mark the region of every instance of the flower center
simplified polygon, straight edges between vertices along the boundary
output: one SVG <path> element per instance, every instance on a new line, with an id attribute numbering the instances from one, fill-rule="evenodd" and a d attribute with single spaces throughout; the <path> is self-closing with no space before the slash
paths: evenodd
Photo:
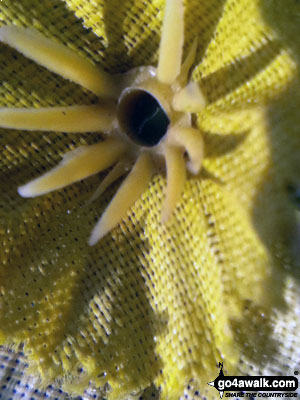
<path id="1" fill-rule="evenodd" d="M 170 123 L 170 119 L 164 109 L 153 95 L 147 91 L 139 88 L 126 88 L 123 92 L 119 100 L 117 116 L 120 127 L 125 134 L 136 144 L 147 147 L 153 147 L 159 143 L 166 133 Z"/>

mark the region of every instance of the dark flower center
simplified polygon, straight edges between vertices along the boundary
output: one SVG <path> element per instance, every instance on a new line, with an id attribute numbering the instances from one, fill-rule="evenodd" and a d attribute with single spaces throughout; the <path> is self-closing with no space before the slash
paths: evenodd
<path id="1" fill-rule="evenodd" d="M 142 146 L 151 147 L 157 145 L 166 133 L 169 125 L 170 121 L 166 113 L 157 100 L 147 91 L 140 89 L 131 89 L 121 96 L 121 98 L 119 102 L 117 115 L 120 127 L 126 133 L 129 138 L 137 144 Z"/>

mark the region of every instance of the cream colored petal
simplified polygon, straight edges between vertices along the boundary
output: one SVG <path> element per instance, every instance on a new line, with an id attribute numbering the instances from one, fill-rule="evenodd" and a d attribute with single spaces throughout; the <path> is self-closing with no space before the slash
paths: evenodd
<path id="1" fill-rule="evenodd" d="M 125 150 L 125 145 L 119 141 L 110 139 L 103 142 L 89 146 L 82 146 L 66 154 L 59 165 L 42 176 L 32 181 L 25 185 L 18 188 L 19 194 L 24 197 L 33 197 L 44 194 L 63 187 L 97 173 L 109 167 L 116 162 Z"/>
<path id="2" fill-rule="evenodd" d="M 184 112 L 197 113 L 203 110 L 206 105 L 206 101 L 204 96 L 200 88 L 198 83 L 194 82 L 189 82 L 188 85 L 174 95 L 172 102 L 172 105 L 175 110 Z"/>
<path id="3" fill-rule="evenodd" d="M 65 78 L 75 82 L 99 96 L 106 97 L 117 97 L 116 89 L 112 77 L 100 68 L 93 65 L 88 61 L 77 54 L 66 46 L 53 41 L 46 38 L 34 29 L 18 27 L 13 26 L 4 26 L 0 28 L 0 41 L 5 43 L 14 48 L 27 57 L 41 65 Z"/>
<path id="4" fill-rule="evenodd" d="M 183 147 L 187 152 L 189 157 L 189 162 L 187 163 L 187 167 L 190 172 L 195 175 L 199 173 L 201 168 L 204 156 L 204 142 L 203 137 L 201 133 L 198 129 L 187 127 L 183 128 L 175 128 L 170 132 L 170 136 L 173 143 Z"/>
<path id="5" fill-rule="evenodd" d="M 165 14 L 163 23 L 159 54 L 159 58 L 157 72 L 157 76 L 159 81 L 166 84 L 172 84 L 180 73 L 181 66 L 183 42 L 184 42 L 184 9 L 182 0 L 166 0 Z"/>
<path id="6" fill-rule="evenodd" d="M 115 116 L 114 107 L 106 105 L 84 105 L 82 106 L 59 107 L 47 108 L 0 108 L 0 127 L 13 129 L 32 130 L 66 132 L 95 132 L 111 130 Z"/>
<path id="7" fill-rule="evenodd" d="M 166 149 L 165 154 L 167 170 L 167 185 L 166 196 L 163 207 L 162 214 L 162 221 L 163 223 L 167 222 L 180 199 L 184 186 L 186 178 L 186 169 L 183 150 L 181 148 L 172 146 L 167 146 Z"/>
<path id="8" fill-rule="evenodd" d="M 119 161 L 107 175 L 103 180 L 89 201 L 89 203 L 93 202 L 94 201 L 103 194 L 108 187 L 127 172 L 128 172 L 129 165 L 128 163 L 124 161 Z"/>
<path id="9" fill-rule="evenodd" d="M 188 54 L 181 67 L 180 75 L 179 79 L 181 84 L 186 85 L 188 78 L 189 72 L 195 60 L 196 56 L 197 47 L 198 43 L 197 38 L 195 38 L 189 50 Z"/>
<path id="10" fill-rule="evenodd" d="M 93 230 L 90 237 L 89 242 L 90 245 L 94 245 L 118 224 L 125 215 L 128 210 L 142 194 L 146 190 L 153 173 L 153 165 L 150 154 L 145 152 L 140 155 L 132 170 L 125 180 L 105 211 Z"/>

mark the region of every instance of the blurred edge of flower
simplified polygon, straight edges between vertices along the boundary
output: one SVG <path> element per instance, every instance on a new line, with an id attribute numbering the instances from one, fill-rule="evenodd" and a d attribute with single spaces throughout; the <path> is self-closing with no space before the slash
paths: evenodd
<path id="1" fill-rule="evenodd" d="M 299 120 L 298 111 L 300 103 L 299 88 L 299 81 L 296 77 L 295 80 L 285 92 L 268 107 L 268 122 L 270 129 L 270 141 L 271 145 L 279 142 L 279 146 L 272 146 L 273 153 L 272 157 L 274 161 L 278 160 L 282 162 L 281 146 L 287 146 L 284 156 L 288 157 L 294 150 L 293 142 L 289 143 L 285 143 L 284 139 L 279 139 L 277 135 L 282 135 L 284 130 L 289 128 L 292 121 L 300 127 Z M 274 30 L 277 34 L 278 38 L 291 53 L 297 63 L 299 64 L 300 56 L 299 17 L 299 3 L 295 0 L 288 0 L 287 4 L 283 7 L 279 0 L 261 0 L 260 3 L 262 14 L 267 22 Z M 255 210 L 254 223 L 263 241 L 273 254 L 274 250 L 268 236 L 270 233 L 269 229 L 261 228 L 260 222 L 261 218 L 274 218 L 274 212 L 275 208 L 270 207 L 270 214 L 267 209 L 270 198 L 266 197 L 265 201 L 261 203 L 259 209 Z M 278 220 L 277 222 L 282 229 L 287 229 L 287 248 L 294 244 L 290 242 L 290 230 L 296 228 L 288 224 L 288 226 L 284 225 L 286 221 Z M 278 185 L 282 190 L 281 184 L 286 185 L 290 184 L 289 177 L 278 171 L 282 181 Z M 291 176 L 291 187 L 296 188 L 299 183 L 299 176 Z M 295 269 L 287 271 L 299 281 L 299 271 Z M 276 294 L 280 293 L 280 278 L 274 277 L 278 285 Z M 273 272 L 281 276 L 285 273 L 280 268 Z M 285 131 L 287 137 L 290 133 Z M 288 122 L 284 123 L 285 117 Z M 289 169 L 287 166 L 286 170 L 288 173 Z M 290 256 L 287 251 L 287 256 Z"/>

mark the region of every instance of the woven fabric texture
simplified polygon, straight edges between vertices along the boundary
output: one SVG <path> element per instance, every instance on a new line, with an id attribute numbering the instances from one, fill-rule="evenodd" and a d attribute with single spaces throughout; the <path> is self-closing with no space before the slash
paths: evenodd
<path id="1" fill-rule="evenodd" d="M 91 205 L 88 201 L 105 174 L 95 176 L 61 190 L 33 199 L 20 198 L 17 187 L 55 166 L 66 152 L 84 144 L 98 143 L 102 135 L 31 132 L 0 129 L 0 344 L 18 351 L 20 344 L 27 360 L 26 374 L 38 377 L 35 384 L 41 390 L 54 382 L 65 394 L 82 395 L 87 387 L 110 399 L 124 399 L 155 387 L 160 399 L 177 399 L 181 396 L 217 398 L 216 390 L 206 385 L 218 375 L 217 363 L 223 361 L 226 373 L 258 373 L 289 374 L 299 367 L 299 299 L 299 223 L 290 192 L 299 185 L 300 117 L 299 61 L 300 57 L 299 20 L 300 3 L 296 0 L 273 0 L 185 0 L 185 55 L 194 38 L 198 38 L 198 52 L 192 79 L 198 81 L 209 103 L 195 122 L 204 135 L 206 156 L 200 176 L 188 178 L 182 199 L 168 225 L 161 225 L 160 214 L 165 185 L 165 175 L 158 174 L 121 223 L 94 247 L 88 247 L 87 240 L 92 228 L 118 187 L 119 182 Z M 47 37 L 64 44 L 111 73 L 123 72 L 140 65 L 156 65 L 165 1 L 159 0 L 1 0 L 0 5 L 0 25 L 11 24 L 34 27 Z M 89 104 L 96 100 L 92 94 L 41 67 L 7 46 L 0 44 L 0 106 L 20 107 Z"/>

